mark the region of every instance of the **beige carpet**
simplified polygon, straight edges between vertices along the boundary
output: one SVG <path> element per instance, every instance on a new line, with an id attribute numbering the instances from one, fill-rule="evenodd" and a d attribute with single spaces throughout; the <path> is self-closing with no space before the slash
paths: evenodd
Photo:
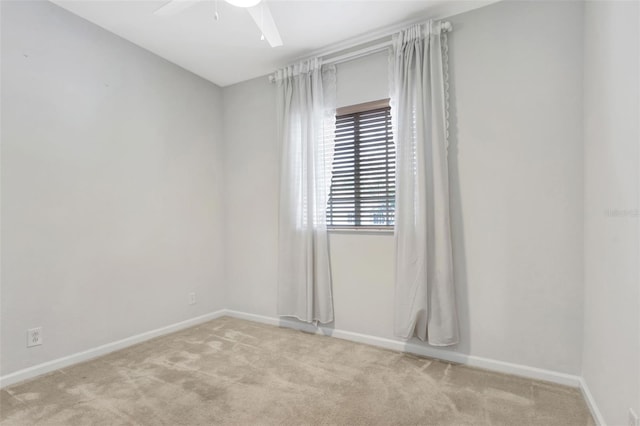
<path id="1" fill-rule="evenodd" d="M 380 425 L 403 424 L 438 425 L 594 425 L 578 389 L 509 376 L 394 352 L 332 338 L 225 317 L 157 339 L 2 390 L 0 404 L 0 425 L 101 425 L 124 424 L 157 425 L 262 424 L 305 424 Z"/>

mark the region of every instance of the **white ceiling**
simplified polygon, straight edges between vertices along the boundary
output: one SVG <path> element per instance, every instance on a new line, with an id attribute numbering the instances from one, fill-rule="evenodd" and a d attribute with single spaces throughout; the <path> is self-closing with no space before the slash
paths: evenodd
<path id="1" fill-rule="evenodd" d="M 230 5 L 222 0 L 218 1 L 219 21 L 214 20 L 214 0 L 203 0 L 174 16 L 157 16 L 152 13 L 169 0 L 50 0 L 58 5 L 220 86 L 225 86 L 270 73 L 296 59 L 329 46 L 363 36 L 373 31 L 423 17 L 444 17 L 480 7 L 498 0 L 423 0 L 419 1 L 391 0 L 267 0 L 285 46 L 271 48 L 266 41 L 260 41 L 260 32 L 247 11 Z"/>

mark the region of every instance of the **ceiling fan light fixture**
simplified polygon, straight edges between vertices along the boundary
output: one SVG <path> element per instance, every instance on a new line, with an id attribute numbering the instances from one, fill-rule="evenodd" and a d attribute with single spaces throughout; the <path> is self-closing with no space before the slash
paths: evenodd
<path id="1" fill-rule="evenodd" d="M 228 3 L 232 5 L 237 7 L 248 8 L 255 6 L 260 3 L 261 0 L 224 0 Z"/>

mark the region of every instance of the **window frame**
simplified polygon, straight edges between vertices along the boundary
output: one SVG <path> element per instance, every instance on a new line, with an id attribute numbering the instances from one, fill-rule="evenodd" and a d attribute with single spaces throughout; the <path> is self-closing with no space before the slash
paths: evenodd
<path id="1" fill-rule="evenodd" d="M 330 224 L 331 216 L 329 212 L 331 208 L 331 192 L 333 185 L 333 177 L 329 192 L 329 198 L 327 202 L 327 230 L 331 232 L 344 233 L 363 233 L 378 234 L 382 233 L 386 234 L 394 232 L 394 225 L 338 225 Z M 390 99 L 386 98 L 379 100 L 341 107 L 336 109 L 336 120 L 339 117 L 352 114 L 364 113 L 390 107 Z M 395 143 L 392 130 L 389 134 L 394 151 L 393 152 L 395 156 Z M 394 204 L 393 211 L 395 224 L 395 202 Z M 392 162 L 395 166 L 395 157 Z M 334 165 L 332 161 L 332 174 Z M 394 181 L 395 179 L 395 167 L 394 168 Z M 394 189 L 394 200 L 395 198 L 395 187 Z M 357 143 L 360 142 L 358 137 Z"/>

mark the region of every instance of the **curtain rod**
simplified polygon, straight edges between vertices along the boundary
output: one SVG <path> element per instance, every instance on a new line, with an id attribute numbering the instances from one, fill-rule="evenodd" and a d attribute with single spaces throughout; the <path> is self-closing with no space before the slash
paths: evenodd
<path id="1" fill-rule="evenodd" d="M 330 58 L 323 61 L 322 65 L 331 64 L 336 64 L 345 62 L 359 58 L 365 56 L 377 53 L 386 50 L 391 47 L 393 41 L 389 40 L 384 42 L 361 49 Z M 271 84 L 276 80 L 274 74 L 270 74 L 268 77 Z"/>
<path id="2" fill-rule="evenodd" d="M 323 64 L 338 64 L 373 54 L 389 49 L 394 42 L 390 39 L 389 39 L 380 43 L 342 54 L 342 55 L 333 56 L 323 60 Z M 366 44 L 366 42 L 361 42 L 349 47 L 344 47 L 338 50 L 321 55 L 319 56 L 323 58 L 332 54 L 341 52 L 357 46 L 359 45 Z M 448 20 L 441 23 L 443 32 L 448 32 L 452 31 L 452 25 Z M 399 29 L 382 37 L 377 37 L 375 39 L 388 38 L 399 31 Z M 268 77 L 270 83 L 276 82 L 274 74 L 270 74 Z"/>

